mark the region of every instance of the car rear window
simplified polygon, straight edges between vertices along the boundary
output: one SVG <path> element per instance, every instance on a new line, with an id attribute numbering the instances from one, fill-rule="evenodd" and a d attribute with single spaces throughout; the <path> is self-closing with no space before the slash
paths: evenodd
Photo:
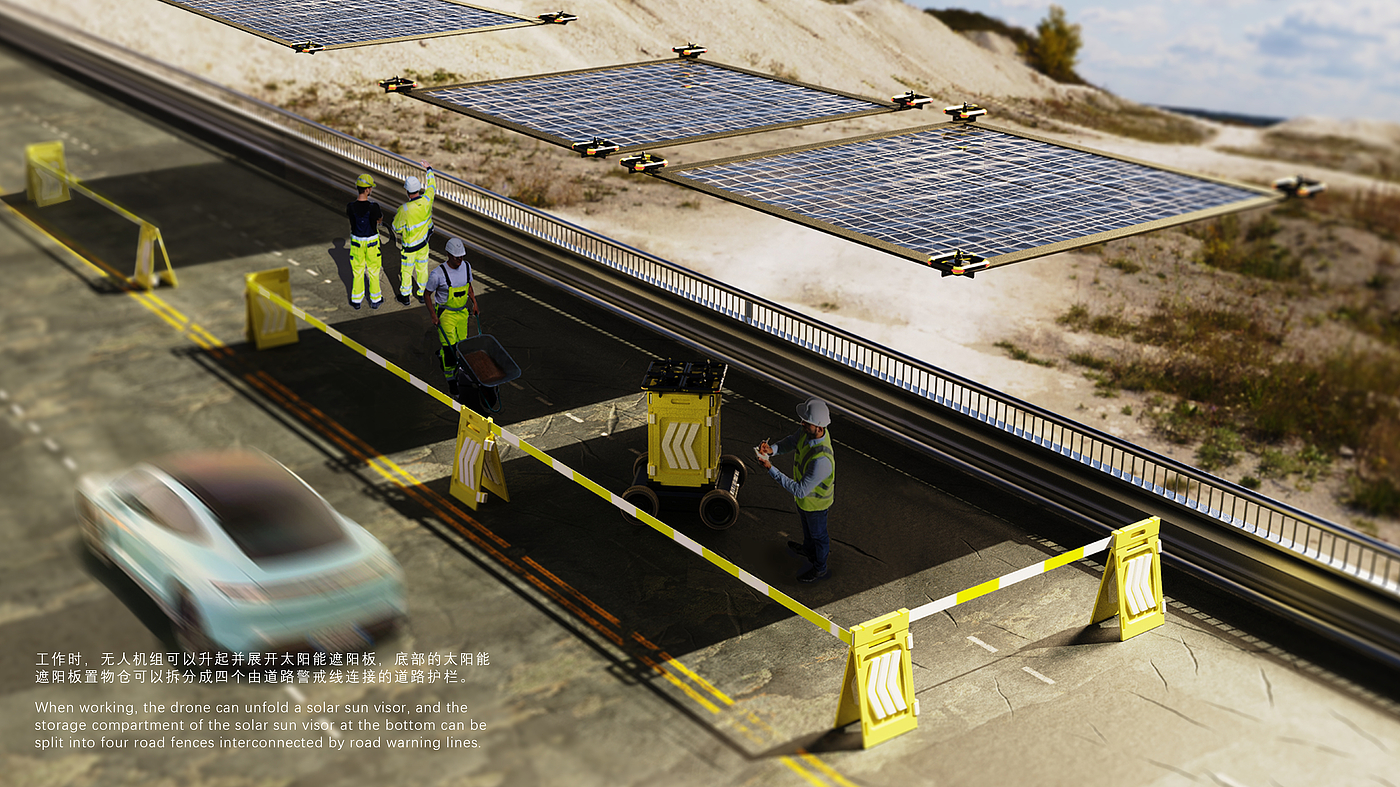
<path id="1" fill-rule="evenodd" d="M 345 540 L 347 536 L 332 510 L 283 467 L 257 457 L 166 465 L 162 468 L 204 502 L 219 524 L 243 553 L 253 560 L 281 557 L 317 549 Z"/>

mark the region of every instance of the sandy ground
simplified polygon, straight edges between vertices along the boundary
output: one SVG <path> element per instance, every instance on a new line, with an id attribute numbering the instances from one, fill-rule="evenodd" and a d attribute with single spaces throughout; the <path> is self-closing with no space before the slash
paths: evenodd
<path id="1" fill-rule="evenodd" d="M 490 128 L 399 97 L 378 96 L 375 80 L 411 71 L 424 76 L 440 69 L 468 81 L 670 57 L 669 47 L 692 41 L 710 47 L 710 58 L 866 95 L 887 96 L 913 88 L 947 102 L 974 99 L 1041 101 L 1071 96 L 1079 89 L 1056 86 L 1007 55 L 979 47 L 899 0 L 864 0 L 846 5 L 813 0 L 765 3 L 754 0 L 706 0 L 704 15 L 682 0 L 597 0 L 568 9 L 583 19 L 565 27 L 529 28 L 304 55 L 154 0 L 30 0 L 29 6 L 161 60 L 310 115 L 338 107 L 367 116 L 347 129 L 380 144 L 388 143 L 370 111 L 423 119 L 436 130 L 479 141 Z M 566 165 L 606 185 L 609 196 L 556 209 L 558 215 L 771 300 L 814 314 L 839 327 L 1175 458 L 1192 462 L 1192 450 L 1161 440 L 1142 418 L 1147 397 L 1124 392 L 1114 399 L 1096 398 L 1094 383 L 1066 362 L 1051 368 L 1013 360 L 996 343 L 1063 351 L 1089 340 L 1061 329 L 1054 321 L 1071 305 L 1130 298 L 1156 301 L 1160 279 L 1120 277 L 1097 254 L 1067 253 L 1000 269 L 971 280 L 949 278 L 883 253 L 667 184 L 618 178 L 614 163 L 571 160 Z M 1259 185 L 1296 172 L 1308 162 L 1268 159 L 1231 152 L 1263 146 L 1262 130 L 1207 124 L 1214 136 L 1202 146 L 1155 144 L 1078 129 L 1045 133 L 1128 157 Z M 809 140 L 838 138 L 874 128 L 936 122 L 942 114 L 908 112 L 878 120 L 819 127 L 676 149 L 678 160 L 699 161 L 747 149 L 770 149 Z M 1317 482 L 1265 481 L 1263 492 L 1337 522 L 1352 523 L 1358 516 L 1336 502 L 1348 469 L 1344 460 Z M 1320 139 L 1353 138 L 1400 156 L 1400 125 L 1373 122 L 1303 119 L 1288 124 L 1293 131 Z M 1312 167 L 1307 172 L 1336 186 L 1365 187 L 1373 182 L 1361 175 Z M 498 0 L 492 7 L 530 15 L 559 9 L 521 0 Z M 1400 544 L 1400 522 L 1377 522 L 1381 536 Z M 420 150 L 405 136 L 404 153 L 449 160 L 441 151 Z M 314 84 L 319 96 L 305 108 L 292 102 Z"/>

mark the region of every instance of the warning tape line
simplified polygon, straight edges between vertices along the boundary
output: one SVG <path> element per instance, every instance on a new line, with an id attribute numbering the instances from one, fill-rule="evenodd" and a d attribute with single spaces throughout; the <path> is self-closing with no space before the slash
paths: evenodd
<path id="1" fill-rule="evenodd" d="M 991 580 L 959 592 L 925 604 L 910 611 L 908 619 L 912 622 L 946 610 L 964 602 L 980 597 L 1088 556 L 1106 550 L 1114 538 L 1110 536 L 1103 539 Z"/>
<path id="2" fill-rule="evenodd" d="M 508 444 L 522 451 L 657 531 L 709 562 L 721 568 L 745 584 L 797 614 L 820 629 L 848 644 L 852 642 L 850 632 L 830 619 L 800 603 L 716 553 L 624 500 L 619 496 L 491 421 L 488 425 L 491 432 Z M 463 406 L 445 394 L 293 305 L 261 284 L 249 281 L 249 286 L 269 302 L 291 313 L 321 331 L 459 412 Z"/>
<path id="3" fill-rule="evenodd" d="M 295 394 L 262 372 L 243 376 L 245 380 L 361 460 L 387 480 L 496 559 L 620 646 L 620 637 L 585 614 L 547 584 L 540 582 L 485 540 L 507 547 L 506 541 L 456 507 L 453 502 L 440 497 L 384 456 L 380 455 L 323 413 L 299 401 Z M 679 678 L 687 678 L 725 706 L 734 707 L 735 701 L 681 662 L 634 630 L 631 638 L 657 655 L 656 659 L 641 654 L 638 659 L 715 715 L 721 712 L 716 704 L 707 700 Z M 214 357 L 225 358 L 233 355 L 233 349 L 213 334 L 152 293 L 130 289 L 126 293 Z M 80 253 L 7 203 L 8 211 L 98 273 L 117 276 L 121 275 Z M 524 561 L 586 604 L 612 625 L 621 627 L 617 618 L 527 556 Z M 761 744 L 774 739 L 776 733 L 751 711 L 743 710 L 743 715 L 763 736 L 741 723 L 735 724 L 751 741 Z M 855 787 L 851 782 L 801 748 L 799 756 L 844 787 Z M 820 784 L 788 755 L 779 760 L 815 784 Z M 331 427 L 363 446 L 363 450 L 350 446 L 330 431 Z M 372 360 L 378 356 L 365 349 L 364 355 Z M 308 323 L 316 326 L 319 320 L 303 317 Z M 399 369 L 385 360 L 385 368 Z M 344 339 L 353 348 L 359 346 L 351 340 Z M 413 377 L 398 369 L 404 379 Z M 473 524 L 475 531 L 466 527 L 463 522 Z M 459 411 L 460 403 L 448 401 Z"/>

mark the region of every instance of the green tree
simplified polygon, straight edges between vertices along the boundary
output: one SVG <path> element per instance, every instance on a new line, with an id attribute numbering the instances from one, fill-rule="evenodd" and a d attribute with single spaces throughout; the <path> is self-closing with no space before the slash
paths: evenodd
<path id="1" fill-rule="evenodd" d="M 1029 54 L 1033 66 L 1056 81 L 1080 84 L 1084 83 L 1074 70 L 1078 52 L 1082 45 L 1080 25 L 1068 23 L 1064 9 L 1058 5 L 1051 5 L 1047 16 L 1038 23 L 1036 30 L 1037 35 L 1031 44 Z"/>

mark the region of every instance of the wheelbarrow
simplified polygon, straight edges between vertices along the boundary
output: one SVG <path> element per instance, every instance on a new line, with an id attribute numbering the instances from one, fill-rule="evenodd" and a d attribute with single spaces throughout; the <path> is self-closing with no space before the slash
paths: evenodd
<path id="1" fill-rule="evenodd" d="M 454 399 L 478 412 L 499 412 L 501 408 L 500 394 L 496 387 L 517 379 L 521 374 L 521 369 L 492 335 L 480 333 L 478 316 L 478 334 L 458 342 L 453 346 L 456 368 L 453 381 L 456 389 Z"/>

